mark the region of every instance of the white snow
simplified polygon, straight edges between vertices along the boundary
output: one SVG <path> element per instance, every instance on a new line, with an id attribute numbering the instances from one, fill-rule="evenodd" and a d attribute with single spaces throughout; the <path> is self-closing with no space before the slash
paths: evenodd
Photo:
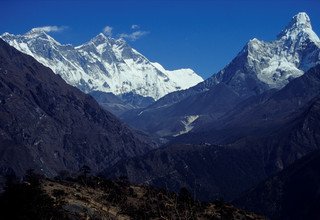
<path id="1" fill-rule="evenodd" d="M 191 131 L 194 127 L 192 124 L 193 122 L 199 118 L 199 115 L 192 115 L 188 116 L 185 116 L 184 120 L 181 121 L 181 122 L 184 126 L 184 130 L 181 131 L 177 134 L 176 134 L 172 136 L 176 137 L 180 135 L 185 134 Z"/>
<path id="2" fill-rule="evenodd" d="M 179 85 L 179 90 L 182 89 L 187 89 L 195 85 L 194 83 L 197 82 L 199 83 L 203 81 L 204 80 L 191 69 L 183 69 L 175 70 L 169 71 L 171 70 L 165 70 L 159 63 L 153 62 L 152 64 L 158 69 L 162 72 L 166 74 L 170 79 L 178 85 Z M 185 80 L 180 80 L 183 79 Z"/>
<path id="3" fill-rule="evenodd" d="M 320 52 L 320 42 L 319 38 L 312 29 L 310 19 L 307 14 L 302 12 L 293 17 L 288 26 L 279 34 L 278 39 L 272 42 L 266 42 L 255 39 L 250 40 L 247 47 L 248 53 L 248 64 L 257 75 L 258 79 L 267 84 L 272 88 L 281 88 L 287 84 L 290 79 L 298 77 L 304 74 L 303 73 L 320 62 L 319 58 Z M 307 46 L 311 48 L 308 52 Z"/>
<path id="4" fill-rule="evenodd" d="M 85 44 L 75 47 L 69 45 L 62 45 L 51 37 L 46 33 L 36 30 L 32 30 L 24 35 L 14 35 L 6 33 L 0 37 L 20 51 L 32 56 L 44 65 L 52 69 L 56 74 L 60 74 L 63 79 L 68 83 L 79 88 L 85 92 L 89 92 L 95 90 L 117 94 L 121 94 L 131 92 L 147 97 L 148 96 L 157 100 L 168 93 L 182 89 L 186 89 L 203 81 L 203 79 L 190 69 L 183 69 L 170 71 L 163 68 L 160 64 L 152 63 L 145 57 L 137 51 L 129 46 L 123 39 L 115 39 L 108 37 L 101 33 Z"/>

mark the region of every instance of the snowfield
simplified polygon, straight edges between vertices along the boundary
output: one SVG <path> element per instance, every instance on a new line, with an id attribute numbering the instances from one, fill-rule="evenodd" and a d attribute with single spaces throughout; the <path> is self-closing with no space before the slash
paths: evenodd
<path id="1" fill-rule="evenodd" d="M 52 69 L 55 73 L 60 75 L 68 83 L 78 88 L 87 93 L 94 91 L 111 92 L 117 95 L 132 92 L 145 97 L 151 97 L 156 100 L 167 94 L 175 91 L 189 88 L 204 80 L 191 69 L 183 69 L 170 71 L 165 69 L 158 63 L 152 63 L 147 58 L 131 47 L 122 39 L 115 39 L 108 37 L 101 33 L 88 42 L 76 47 L 69 45 L 62 45 L 42 30 L 35 28 L 23 35 L 16 35 L 5 33 L 0 37 L 20 51 L 32 56 L 42 64 Z"/>

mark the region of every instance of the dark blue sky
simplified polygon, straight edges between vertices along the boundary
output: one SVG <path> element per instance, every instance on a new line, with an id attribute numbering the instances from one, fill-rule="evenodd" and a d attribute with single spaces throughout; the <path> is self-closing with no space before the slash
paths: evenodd
<path id="1" fill-rule="evenodd" d="M 213 0 L 154 0 L 142 1 L 134 0 L 101 1 L 67 0 L 19 0 L 1 0 L 0 27 L 0 33 L 7 32 L 21 34 L 34 27 L 52 25 L 68 27 L 62 31 L 50 34 L 61 43 L 69 43 L 77 45 L 87 41 L 102 31 L 105 26 L 113 26 L 113 37 L 124 33 L 129 34 L 135 31 L 139 31 L 147 33 L 135 41 L 128 40 L 131 45 L 151 60 L 161 63 L 165 68 L 172 69 L 188 67 L 193 69 L 205 78 L 215 73 L 229 63 L 234 56 L 239 52 L 247 41 L 254 37 L 264 40 L 274 40 L 277 34 L 281 31 L 294 15 L 301 11 L 307 12 L 311 18 L 315 32 L 320 34 L 320 1 L 316 0 Z M 132 25 L 139 25 L 140 29 L 131 29 Z"/>

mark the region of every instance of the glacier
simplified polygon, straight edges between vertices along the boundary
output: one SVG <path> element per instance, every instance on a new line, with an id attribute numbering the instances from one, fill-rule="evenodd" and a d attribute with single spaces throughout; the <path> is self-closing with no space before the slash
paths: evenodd
<path id="1" fill-rule="evenodd" d="M 292 18 L 289 24 L 281 32 L 274 41 L 266 42 L 255 38 L 249 41 L 242 51 L 239 54 L 236 59 L 242 57 L 242 60 L 245 60 L 243 70 L 239 69 L 234 73 L 232 78 L 234 79 L 238 78 L 239 80 L 245 77 L 249 73 L 253 73 L 257 78 L 261 82 L 269 88 L 281 89 L 293 79 L 303 75 L 306 71 L 320 63 L 320 41 L 318 36 L 313 30 L 309 16 L 304 12 L 300 12 Z M 213 80 L 217 83 L 223 81 L 230 65 L 227 66 L 227 67 L 217 74 L 213 76 Z"/>
<path id="2" fill-rule="evenodd" d="M 22 35 L 17 35 L 6 33 L 0 36 L 5 41 L 20 51 L 31 56 L 44 65 L 52 69 L 55 73 L 60 75 L 68 84 L 75 86 L 87 93 L 94 91 L 111 92 L 116 95 L 125 94 L 131 92 L 146 97 L 151 97 L 156 100 L 172 92 L 187 89 L 203 81 L 204 80 L 191 69 L 167 70 L 158 63 L 149 61 L 146 57 L 133 48 L 123 39 L 115 39 L 100 33 L 89 41 L 79 46 L 73 46 L 69 44 L 64 45 L 55 40 L 42 29 L 35 28 Z"/>

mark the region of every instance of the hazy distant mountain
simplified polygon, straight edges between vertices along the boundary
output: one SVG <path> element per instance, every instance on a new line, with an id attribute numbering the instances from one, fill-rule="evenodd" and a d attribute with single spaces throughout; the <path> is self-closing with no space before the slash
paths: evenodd
<path id="1" fill-rule="evenodd" d="M 310 19 L 306 13 L 300 13 L 293 17 L 291 21 L 284 30 L 280 33 L 275 41 L 269 42 L 260 41 L 256 39 L 250 40 L 240 53 L 222 70 L 210 78 L 199 84 L 186 90 L 171 93 L 160 99 L 152 105 L 143 110 L 127 112 L 122 118 L 133 126 L 143 130 L 155 133 L 161 136 L 174 136 L 192 131 L 191 127 L 193 128 L 204 122 L 215 120 L 234 108 L 238 104 L 248 98 L 254 96 L 259 95 L 268 90 L 279 90 L 295 78 L 299 77 L 312 67 L 320 63 L 320 41 L 317 35 L 313 32 Z M 190 123 L 189 117 L 198 118 Z"/>
<path id="2" fill-rule="evenodd" d="M 77 171 L 82 165 L 88 165 L 94 173 L 100 171 L 122 159 L 140 155 L 153 148 L 146 141 L 135 134 L 111 114 L 103 110 L 92 97 L 69 85 L 58 75 L 54 74 L 50 69 L 37 62 L 34 58 L 20 52 L 0 39 L 0 168 L 1 174 L 12 170 L 18 175 L 22 175 L 25 170 L 32 168 L 49 176 L 54 176 L 59 170 Z"/>
<path id="3" fill-rule="evenodd" d="M 160 64 L 151 62 L 145 57 L 137 51 L 129 46 L 123 39 L 115 39 L 108 37 L 101 33 L 86 43 L 76 47 L 69 45 L 62 45 L 44 32 L 36 28 L 23 35 L 16 35 L 5 33 L 0 37 L 20 51 L 32 56 L 41 63 L 46 66 L 51 68 L 54 72 L 60 75 L 69 84 L 77 87 L 87 93 L 94 91 L 111 92 L 116 95 L 132 92 L 143 97 L 151 97 L 154 99 L 158 99 L 171 92 L 189 88 L 204 80 L 191 69 L 183 69 L 171 71 L 165 70 Z"/>
<path id="4" fill-rule="evenodd" d="M 110 92 L 93 91 L 89 93 L 89 94 L 96 99 L 97 102 L 105 109 L 118 116 L 130 110 L 144 108 L 154 103 L 154 99 L 150 97 L 144 97 L 140 95 L 136 94 L 132 92 L 122 94 L 117 96 Z"/>

